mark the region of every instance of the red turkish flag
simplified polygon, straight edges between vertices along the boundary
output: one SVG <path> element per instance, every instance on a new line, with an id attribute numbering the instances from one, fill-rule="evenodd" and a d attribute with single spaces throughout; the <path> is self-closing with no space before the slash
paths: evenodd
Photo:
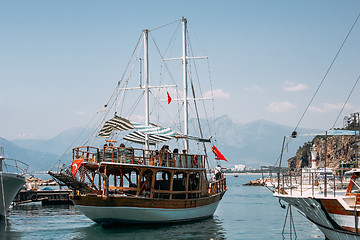
<path id="1" fill-rule="evenodd" d="M 81 163 L 82 163 L 84 159 L 75 159 L 72 164 L 71 167 L 71 172 L 73 175 L 75 177 L 78 170 L 81 165 Z"/>
<path id="2" fill-rule="evenodd" d="M 214 146 L 211 146 L 212 151 L 213 151 L 216 156 L 216 160 L 223 160 L 227 161 L 226 159 L 218 149 L 213 145 Z"/>
<path id="3" fill-rule="evenodd" d="M 171 101 L 172 100 L 168 92 L 167 91 L 168 103 L 169 105 Z"/>

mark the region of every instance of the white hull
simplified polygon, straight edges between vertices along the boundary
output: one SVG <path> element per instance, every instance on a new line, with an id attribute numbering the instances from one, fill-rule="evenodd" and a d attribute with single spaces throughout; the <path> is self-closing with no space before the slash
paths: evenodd
<path id="1" fill-rule="evenodd" d="M 322 227 L 321 227 L 318 225 L 317 224 L 318 227 L 324 234 L 327 238 L 327 239 L 332 240 L 358 240 L 360 239 L 360 235 L 357 235 L 346 232 L 335 231 L 335 230 Z"/>
<path id="2" fill-rule="evenodd" d="M 100 223 L 144 223 L 176 222 L 187 221 L 209 217 L 213 215 L 220 201 L 204 206 L 192 208 L 176 209 L 152 208 L 126 207 L 99 207 L 76 205 L 74 206 L 80 211 L 89 218 L 94 221 Z"/>
<path id="3" fill-rule="evenodd" d="M 6 212 L 10 206 L 11 203 L 18 192 L 25 183 L 25 178 L 24 176 L 12 173 L 8 173 L 0 172 L 0 217 L 5 215 Z"/>
<path id="4" fill-rule="evenodd" d="M 318 226 L 318 227 L 324 234 L 329 240 L 360 240 L 360 233 L 356 234 L 353 232 L 342 229 L 345 227 L 355 228 L 355 217 L 347 215 L 339 214 L 328 214 L 324 209 L 322 205 L 317 198 L 308 197 L 292 196 L 273 194 L 278 198 L 290 204 L 298 209 L 305 214 L 308 219 L 312 222 Z M 341 202 L 341 197 L 338 197 L 337 201 Z M 325 199 L 335 199 L 333 198 L 322 198 Z M 360 222 L 359 216 L 358 221 Z"/>

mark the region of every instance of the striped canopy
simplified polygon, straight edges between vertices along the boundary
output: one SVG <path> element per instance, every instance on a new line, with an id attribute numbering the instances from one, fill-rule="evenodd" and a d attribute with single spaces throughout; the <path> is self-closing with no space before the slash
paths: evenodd
<path id="1" fill-rule="evenodd" d="M 171 137 L 175 136 L 175 132 L 168 128 L 163 127 L 150 123 L 150 126 L 147 126 L 143 124 L 134 123 L 134 122 L 132 123 L 136 130 L 138 131 L 145 134 L 154 135 L 171 136 Z"/>
<path id="2" fill-rule="evenodd" d="M 121 117 L 117 116 L 115 116 L 115 117 L 105 122 L 104 126 L 103 126 L 98 135 L 100 137 L 109 137 L 113 131 L 117 130 L 122 131 L 127 130 L 134 129 L 134 127 L 130 122 L 130 121 Z"/>
<path id="3" fill-rule="evenodd" d="M 109 137 L 112 133 L 112 132 L 116 130 L 121 131 L 136 129 L 137 130 L 127 135 L 122 139 L 132 142 L 141 144 L 145 144 L 145 136 L 147 133 L 149 140 L 149 144 L 154 145 L 163 142 L 171 140 L 173 138 L 187 138 L 191 140 L 194 140 L 202 142 L 210 142 L 210 139 L 203 139 L 195 137 L 182 135 L 173 131 L 169 128 L 162 127 L 154 124 L 150 124 L 150 126 L 146 126 L 146 125 L 133 122 L 121 117 L 115 115 L 115 117 L 105 122 L 104 126 L 103 126 L 98 135 L 98 136 L 103 137 Z"/>
<path id="4" fill-rule="evenodd" d="M 145 135 L 144 133 L 139 131 L 136 131 L 127 135 L 123 138 L 124 140 L 132 142 L 141 144 L 145 144 Z M 149 139 L 149 144 L 151 145 L 155 145 L 155 144 L 171 140 L 172 138 L 173 137 L 162 135 L 148 135 Z"/>

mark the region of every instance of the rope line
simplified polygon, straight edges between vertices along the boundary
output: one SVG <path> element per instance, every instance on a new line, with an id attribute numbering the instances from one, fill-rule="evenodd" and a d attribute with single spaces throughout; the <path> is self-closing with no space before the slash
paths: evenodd
<path id="1" fill-rule="evenodd" d="M 353 92 L 353 91 L 358 83 L 360 78 L 360 75 L 359 75 L 354 85 L 353 86 L 351 91 L 343 105 L 341 111 L 340 110 L 339 114 L 336 119 L 333 126 L 331 127 L 334 128 L 337 122 L 345 107 L 349 99 Z"/>
<path id="2" fill-rule="evenodd" d="M 179 20 L 180 19 L 176 20 L 167 24 L 160 26 L 156 28 L 154 28 L 148 31 L 151 31 L 149 32 L 153 31 L 163 28 L 167 26 L 175 23 L 180 21 L 181 23 L 181 19 Z"/>
<path id="3" fill-rule="evenodd" d="M 305 115 L 307 111 L 314 99 L 319 90 L 328 74 L 329 73 L 337 58 L 346 42 L 352 31 L 358 20 L 360 16 L 360 14 L 359 14 L 356 19 L 346 36 L 346 38 L 345 38 L 337 52 L 330 65 L 321 81 L 316 90 L 310 101 L 302 115 L 299 121 L 296 126 L 294 131 L 296 131 L 298 127 Z"/>

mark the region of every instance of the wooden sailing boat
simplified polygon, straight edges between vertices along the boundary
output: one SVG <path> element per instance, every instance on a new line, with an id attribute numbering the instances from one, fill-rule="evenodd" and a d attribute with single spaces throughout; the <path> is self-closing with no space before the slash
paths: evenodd
<path id="1" fill-rule="evenodd" d="M 145 102 L 145 124 L 140 124 L 116 115 L 105 123 L 99 133 L 100 137 L 107 137 L 108 145 L 103 147 L 83 146 L 73 148 L 73 163 L 71 169 L 63 169 L 58 173 L 48 172 L 58 181 L 67 185 L 74 190 L 73 202 L 78 209 L 89 218 L 96 222 L 104 224 L 125 223 L 152 223 L 188 221 L 212 216 L 226 191 L 226 179 L 223 174 L 213 178 L 208 175 L 208 154 L 190 154 L 189 139 L 193 139 L 204 145 L 211 140 L 201 137 L 190 137 L 188 130 L 188 91 L 187 66 L 188 62 L 186 37 L 187 20 L 182 18 L 182 33 L 183 57 L 182 55 L 183 71 L 184 95 L 182 100 L 184 104 L 184 131 L 181 135 L 169 129 L 150 123 L 149 118 L 150 113 L 149 104 L 149 88 L 148 49 L 148 36 L 149 30 L 143 30 L 144 56 L 144 85 L 139 88 L 144 90 Z M 123 140 L 144 144 L 144 148 L 127 148 L 123 145 L 115 146 L 116 142 L 109 138 L 116 131 L 124 131 L 133 129 L 137 130 L 125 136 Z M 160 150 L 150 150 L 150 146 L 172 139 L 184 140 L 184 150 L 171 152 L 166 145 Z M 224 158 L 218 150 L 213 153 Z"/>

